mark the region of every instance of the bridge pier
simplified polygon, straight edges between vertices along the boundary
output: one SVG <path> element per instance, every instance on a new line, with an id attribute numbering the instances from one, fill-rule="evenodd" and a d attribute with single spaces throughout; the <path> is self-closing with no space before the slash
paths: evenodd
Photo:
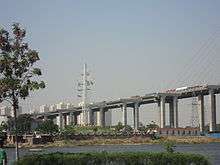
<path id="1" fill-rule="evenodd" d="M 178 128 L 179 127 L 178 124 L 179 120 L 178 122 L 178 97 L 176 96 L 173 97 L 173 101 L 174 115 L 174 128 Z"/>
<path id="2" fill-rule="evenodd" d="M 66 116 L 66 124 L 68 125 L 72 125 L 73 123 L 73 119 L 74 113 L 72 112 L 70 112 L 69 115 Z"/>
<path id="3" fill-rule="evenodd" d="M 164 128 L 165 126 L 165 100 L 166 96 L 162 95 L 164 96 L 161 96 L 160 101 L 160 128 Z"/>
<path id="4" fill-rule="evenodd" d="M 127 105 L 124 103 L 122 106 L 122 123 L 125 127 L 127 124 Z"/>
<path id="5" fill-rule="evenodd" d="M 59 128 L 62 129 L 63 127 L 63 116 L 61 112 L 60 111 L 58 118 L 58 122 L 57 123 Z"/>
<path id="6" fill-rule="evenodd" d="M 101 107 L 99 113 L 99 124 L 98 122 L 99 126 L 104 127 L 105 127 L 105 111 L 103 107 Z"/>
<path id="7" fill-rule="evenodd" d="M 170 128 L 174 128 L 174 100 L 171 100 L 173 101 L 169 103 L 169 118 L 170 124 Z"/>
<path id="8" fill-rule="evenodd" d="M 44 122 L 45 121 L 49 118 L 45 115 L 43 117 Z"/>
<path id="9" fill-rule="evenodd" d="M 137 131 L 139 127 L 139 103 L 137 102 L 135 103 L 134 104 L 133 114 L 134 124 L 134 130 Z"/>
<path id="10" fill-rule="evenodd" d="M 94 110 L 93 112 L 90 108 L 89 113 L 89 117 L 88 115 L 89 123 L 88 121 L 89 125 L 94 125 Z"/>
<path id="11" fill-rule="evenodd" d="M 213 90 L 210 90 L 209 92 L 210 110 L 210 126 L 209 131 L 216 131 L 216 97 Z"/>
<path id="12" fill-rule="evenodd" d="M 63 114 L 63 129 L 67 124 L 67 115 L 65 114 Z"/>
<path id="13" fill-rule="evenodd" d="M 78 115 L 75 113 L 73 117 L 74 121 L 73 119 L 73 124 L 76 125 L 79 123 L 77 121 Z"/>
<path id="14" fill-rule="evenodd" d="M 204 116 L 204 96 L 203 95 L 199 95 L 198 98 L 198 107 L 199 121 L 199 126 L 200 132 L 204 132 L 205 123 Z"/>

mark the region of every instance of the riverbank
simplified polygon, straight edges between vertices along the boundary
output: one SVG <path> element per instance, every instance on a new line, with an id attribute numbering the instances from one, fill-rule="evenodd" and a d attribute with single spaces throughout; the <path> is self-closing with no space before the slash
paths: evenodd
<path id="1" fill-rule="evenodd" d="M 164 136 L 159 139 L 153 140 L 149 138 L 143 137 L 120 138 L 116 138 L 112 139 L 108 138 L 96 138 L 88 140 L 61 140 L 50 143 L 34 145 L 29 144 L 25 143 L 19 145 L 20 148 L 39 148 L 58 147 L 64 147 L 81 146 L 85 146 L 104 145 L 132 145 L 151 144 L 160 144 L 168 142 L 172 142 L 175 144 L 197 144 L 216 143 L 220 143 L 220 139 L 207 137 L 203 136 Z M 12 147 L 12 145 L 6 145 L 6 147 Z"/>

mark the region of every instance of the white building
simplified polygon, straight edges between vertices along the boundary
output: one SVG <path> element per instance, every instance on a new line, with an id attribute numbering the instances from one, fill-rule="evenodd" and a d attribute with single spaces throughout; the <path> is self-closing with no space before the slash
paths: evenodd
<path id="1" fill-rule="evenodd" d="M 0 124 L 3 122 L 7 123 L 8 119 L 8 116 L 5 116 L 1 115 L 0 118 Z"/>
<path id="2" fill-rule="evenodd" d="M 75 106 L 73 104 L 69 103 L 67 103 L 66 106 L 67 109 L 71 109 Z"/>
<path id="3" fill-rule="evenodd" d="M 46 105 L 41 105 L 40 108 L 40 113 L 50 112 L 49 111 L 49 107 Z"/>
<path id="4" fill-rule="evenodd" d="M 50 105 L 49 110 L 50 111 L 56 111 L 57 110 L 57 106 L 55 105 Z"/>
<path id="5" fill-rule="evenodd" d="M 13 107 L 6 106 L 2 106 L 1 108 L 0 106 L 0 116 L 7 116 L 10 117 L 8 116 L 14 117 L 14 114 Z M 20 105 L 17 111 L 17 116 L 19 116 L 22 112 L 22 108 Z"/>
<path id="6" fill-rule="evenodd" d="M 22 115 L 22 107 L 20 105 L 16 113 L 16 114 L 18 117 L 21 113 Z M 14 117 L 14 114 L 12 106 L 11 108 L 11 115 L 10 116 Z"/>
<path id="7" fill-rule="evenodd" d="M 58 104 L 57 105 L 57 109 L 67 109 L 67 105 L 65 103 L 61 102 Z"/>
<path id="8" fill-rule="evenodd" d="M 1 108 L 0 106 L 0 115 L 3 116 L 11 116 L 11 107 L 6 106 L 2 106 Z"/>

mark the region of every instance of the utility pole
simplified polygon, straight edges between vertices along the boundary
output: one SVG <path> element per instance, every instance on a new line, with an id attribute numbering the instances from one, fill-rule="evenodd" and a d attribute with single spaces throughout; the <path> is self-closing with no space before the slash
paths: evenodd
<path id="1" fill-rule="evenodd" d="M 83 69 L 83 74 L 81 74 L 82 76 L 82 81 L 80 82 L 78 82 L 78 91 L 81 93 L 77 95 L 79 96 L 77 97 L 82 97 L 82 101 L 81 102 L 82 107 L 81 124 L 83 125 L 90 124 L 89 108 L 88 105 L 89 105 L 88 98 L 88 91 L 92 89 L 89 87 L 95 83 L 91 80 L 90 79 L 90 74 L 87 69 L 87 65 L 85 62 Z"/>

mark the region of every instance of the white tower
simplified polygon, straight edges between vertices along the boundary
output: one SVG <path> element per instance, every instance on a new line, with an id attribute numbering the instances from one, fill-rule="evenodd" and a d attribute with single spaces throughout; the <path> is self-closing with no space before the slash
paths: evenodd
<path id="1" fill-rule="evenodd" d="M 82 103 L 81 101 L 82 111 L 80 119 L 81 121 L 79 122 L 83 125 L 89 124 L 90 123 L 90 119 L 88 105 L 89 105 L 88 96 L 88 91 L 92 89 L 88 88 L 92 85 L 93 85 L 93 83 L 90 79 L 89 77 L 90 75 L 87 69 L 87 64 L 85 63 L 83 68 L 82 81 L 80 82 L 78 82 L 78 91 L 82 93 L 77 96 L 82 97 Z"/>

